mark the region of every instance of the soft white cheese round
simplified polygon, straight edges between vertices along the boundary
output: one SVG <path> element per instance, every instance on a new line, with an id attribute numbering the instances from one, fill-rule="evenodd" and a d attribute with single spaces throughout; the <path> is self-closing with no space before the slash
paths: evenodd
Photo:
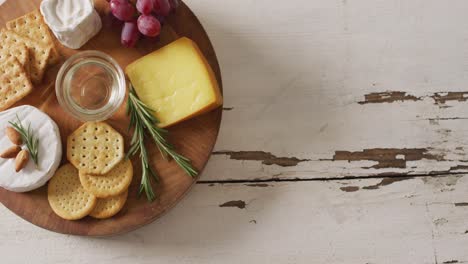
<path id="1" fill-rule="evenodd" d="M 99 32 L 102 26 L 101 19 L 94 8 L 94 4 L 92 0 L 43 0 L 41 4 L 40 9 L 46 23 L 60 42 L 67 47 L 74 49 L 78 49 Z"/>
<path id="2" fill-rule="evenodd" d="M 59 129 L 56 124 L 49 116 L 33 106 L 25 105 L 27 106 L 21 106 L 0 112 L 0 152 L 13 145 L 5 134 L 5 127 L 10 126 L 9 121 L 17 121 L 16 114 L 19 118 L 23 126 L 26 127 L 30 124 L 32 130 L 39 139 L 38 157 L 39 165 L 37 169 L 34 162 L 31 158 L 26 167 L 17 173 L 15 170 L 15 159 L 4 159 L 0 158 L 0 186 L 8 190 L 16 192 L 26 192 L 43 186 L 54 174 L 60 163 L 62 155 L 62 147 Z M 21 147 L 26 150 L 26 144 Z"/>

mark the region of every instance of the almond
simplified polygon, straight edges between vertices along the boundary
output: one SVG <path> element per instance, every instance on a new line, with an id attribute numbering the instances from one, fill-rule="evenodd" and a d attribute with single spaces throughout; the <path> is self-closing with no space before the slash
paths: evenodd
<path id="1" fill-rule="evenodd" d="M 18 172 L 26 166 L 29 160 L 29 152 L 26 150 L 21 150 L 16 157 L 15 162 L 15 171 Z"/>
<path id="2" fill-rule="evenodd" d="M 21 147 L 16 145 L 11 147 L 10 147 L 4 151 L 0 154 L 0 157 L 6 159 L 15 158 L 20 151 L 21 151 Z"/>
<path id="3" fill-rule="evenodd" d="M 6 127 L 6 128 L 5 132 L 7 136 L 13 144 L 18 145 L 22 145 L 22 138 L 18 131 L 15 129 L 11 127 Z"/>

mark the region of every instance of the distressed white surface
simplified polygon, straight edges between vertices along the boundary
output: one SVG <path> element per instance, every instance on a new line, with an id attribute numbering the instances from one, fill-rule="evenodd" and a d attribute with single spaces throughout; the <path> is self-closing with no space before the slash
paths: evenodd
<path id="1" fill-rule="evenodd" d="M 467 118 L 467 103 L 448 101 L 449 108 L 442 108 L 430 97 L 436 92 L 468 91 L 468 27 L 460 26 L 467 23 L 468 2 L 463 0 L 446 1 L 434 0 L 391 1 L 385 0 L 336 0 L 324 1 L 314 0 L 278 1 L 273 4 L 268 0 L 248 1 L 224 1 L 198 0 L 188 2 L 207 29 L 221 62 L 225 92 L 225 107 L 234 107 L 224 113 L 222 130 L 215 150 L 246 151 L 266 151 L 280 157 L 295 157 L 312 160 L 291 168 L 263 165 L 257 161 L 236 161 L 222 155 L 213 157 L 203 180 L 270 178 L 277 175 L 284 178 L 328 177 L 366 175 L 389 172 L 423 174 L 432 171 L 446 171 L 455 166 L 466 164 L 465 148 L 468 144 L 466 120 L 454 120 L 430 122 L 428 118 Z M 450 161 L 440 162 L 422 160 L 413 162 L 406 168 L 392 168 L 377 170 L 361 169 L 376 162 L 319 161 L 331 159 L 337 150 L 360 151 L 374 148 L 434 148 L 430 153 L 443 154 Z M 389 91 L 404 91 L 417 97 L 425 96 L 422 101 L 369 104 L 359 105 L 367 93 Z"/>
<path id="2" fill-rule="evenodd" d="M 460 264 L 468 260 L 466 249 L 468 245 L 467 225 L 468 206 L 455 206 L 454 203 L 468 202 L 468 177 L 449 176 L 445 177 L 407 180 L 393 183 L 375 190 L 361 190 L 354 192 L 344 192 L 340 188 L 348 186 L 371 186 L 379 183 L 381 179 L 372 179 L 345 181 L 276 183 L 263 187 L 249 187 L 242 184 L 216 185 L 197 185 L 193 190 L 174 210 L 158 221 L 137 231 L 117 237 L 98 239 L 67 236 L 48 232 L 26 223 L 5 209 L 0 210 L 1 239 L 0 248 L 3 263 L 58 263 L 77 264 L 93 262 L 102 264 L 133 263 L 295 263 L 440 263 L 456 259 Z M 218 206 L 232 200 L 246 201 L 245 209 Z"/>
<path id="3" fill-rule="evenodd" d="M 214 155 L 201 179 L 215 181 L 230 179 L 241 180 L 280 178 L 337 178 L 347 176 L 368 176 L 383 173 L 419 174 L 460 172 L 455 167 L 467 164 L 468 132 L 466 102 L 449 101 L 445 104 L 435 104 L 434 93 L 468 91 L 468 2 L 464 0 L 304 0 L 286 1 L 248 0 L 186 0 L 205 26 L 215 47 L 222 69 L 226 108 L 234 108 L 225 112 L 216 151 L 261 151 L 278 157 L 310 159 L 293 166 L 264 165 L 261 161 L 233 160 L 227 155 Z M 157 222 L 132 233 L 107 239 L 93 239 L 60 235 L 42 230 L 18 218 L 4 208 L 0 208 L 0 263 L 113 263 L 421 263 L 468 262 L 468 206 L 454 206 L 468 201 L 468 176 L 446 176 L 438 178 L 427 177 L 400 181 L 375 189 L 382 179 L 272 183 L 267 187 L 249 187 L 242 184 L 214 185 L 198 184 L 181 204 Z M 441 160 L 421 159 L 406 162 L 405 168 L 365 169 L 378 163 L 374 161 L 331 161 L 336 151 L 358 151 L 377 148 L 426 149 L 429 154 L 441 156 Z M 359 104 L 367 94 L 386 91 L 403 91 L 422 100 L 389 103 Z M 244 200 L 247 208 L 219 207 L 224 202 Z M 393 159 L 405 160 L 407 156 L 400 154 Z"/>

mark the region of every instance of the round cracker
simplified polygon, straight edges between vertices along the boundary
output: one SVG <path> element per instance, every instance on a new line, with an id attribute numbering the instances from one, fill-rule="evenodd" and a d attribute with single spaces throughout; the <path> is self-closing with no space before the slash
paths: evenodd
<path id="1" fill-rule="evenodd" d="M 48 184 L 48 201 L 53 211 L 62 218 L 69 220 L 78 220 L 88 215 L 95 207 L 97 199 L 94 195 L 86 191 L 82 186 L 80 182 L 77 169 L 71 164 L 66 164 L 59 168 Z"/>
<path id="2" fill-rule="evenodd" d="M 91 213 L 89 214 L 90 216 L 95 218 L 102 219 L 109 218 L 115 215 L 122 209 L 125 204 L 128 195 L 128 191 L 126 189 L 126 191 L 119 195 L 106 198 L 101 198 L 97 199 L 97 203 L 95 207 Z"/>
<path id="3" fill-rule="evenodd" d="M 104 175 L 93 175 L 80 171 L 79 174 L 80 181 L 82 185 L 86 190 L 94 195 L 99 198 L 105 198 L 118 195 L 126 191 L 131 183 L 133 176 L 133 167 L 131 162 L 129 159 L 125 159 L 115 166 L 111 171 Z"/>
<path id="4" fill-rule="evenodd" d="M 96 174 L 101 175 L 107 173 L 121 161 L 124 157 L 124 141 L 122 136 L 108 124 L 103 122 L 86 122 L 69 136 L 67 142 L 67 159 L 80 171 L 90 174 Z"/>

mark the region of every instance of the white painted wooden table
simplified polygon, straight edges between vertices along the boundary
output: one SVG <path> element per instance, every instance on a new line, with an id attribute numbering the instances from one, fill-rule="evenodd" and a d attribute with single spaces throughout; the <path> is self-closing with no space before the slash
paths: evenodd
<path id="1" fill-rule="evenodd" d="M 331 263 L 468 263 L 468 155 L 468 0 L 296 0 L 292 1 L 240 0 L 186 0 L 199 17 L 213 41 L 221 65 L 225 91 L 225 109 L 220 137 L 214 154 L 199 183 L 177 207 L 157 222 L 129 234 L 103 239 L 66 236 L 45 231 L 22 220 L 3 207 L 0 211 L 0 263 Z"/>

